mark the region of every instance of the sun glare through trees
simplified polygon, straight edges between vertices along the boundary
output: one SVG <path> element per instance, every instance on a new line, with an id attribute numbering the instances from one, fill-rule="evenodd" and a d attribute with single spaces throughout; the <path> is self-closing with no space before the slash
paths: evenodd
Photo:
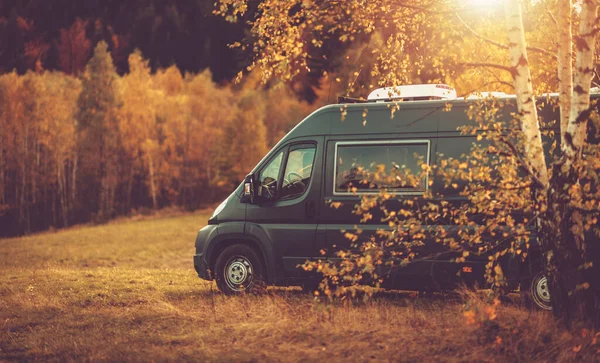
<path id="1" fill-rule="evenodd" d="M 600 0 L 328 0 L 146 0 L 140 1 L 0 0 L 0 281 L 0 360 L 353 360 L 596 361 L 600 355 Z M 128 346 L 152 353 L 133 356 Z"/>

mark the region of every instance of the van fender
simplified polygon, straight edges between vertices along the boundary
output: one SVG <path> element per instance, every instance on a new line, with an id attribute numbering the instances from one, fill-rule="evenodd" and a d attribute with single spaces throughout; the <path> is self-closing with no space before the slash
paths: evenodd
<path id="1" fill-rule="evenodd" d="M 266 235 L 262 236 L 250 235 L 245 232 L 245 226 L 246 222 L 229 222 L 218 225 L 218 233 L 212 240 L 207 248 L 207 261 L 212 265 L 216 260 L 220 252 L 227 246 L 236 243 L 246 243 L 258 250 L 264 262 L 266 271 L 266 279 L 268 283 L 274 281 L 275 277 L 273 250 L 271 241 Z"/>
<path id="2" fill-rule="evenodd" d="M 264 259 L 269 279 L 269 282 L 273 283 L 281 279 L 282 275 L 277 259 L 273 241 L 264 228 L 258 224 L 250 222 L 246 222 L 245 229 L 245 236 L 254 241 L 259 245 L 264 255 Z"/>

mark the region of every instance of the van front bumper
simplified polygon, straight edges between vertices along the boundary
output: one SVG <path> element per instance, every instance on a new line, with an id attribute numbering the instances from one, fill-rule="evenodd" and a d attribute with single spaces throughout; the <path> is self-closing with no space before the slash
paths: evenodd
<path id="1" fill-rule="evenodd" d="M 199 277 L 205 280 L 212 280 L 212 278 L 210 274 L 209 267 L 207 262 L 204 258 L 203 254 L 196 254 L 194 257 L 194 267 Z"/>
<path id="2" fill-rule="evenodd" d="M 207 225 L 198 232 L 195 244 L 196 252 L 194 256 L 194 267 L 199 277 L 206 280 L 212 280 L 208 258 L 207 253 L 208 246 L 218 233 L 218 225 Z"/>

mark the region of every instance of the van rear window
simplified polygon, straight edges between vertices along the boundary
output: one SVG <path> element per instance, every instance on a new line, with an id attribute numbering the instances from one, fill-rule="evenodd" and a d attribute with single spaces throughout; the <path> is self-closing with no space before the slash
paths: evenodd
<path id="1" fill-rule="evenodd" d="M 418 194 L 424 192 L 427 188 L 427 174 L 422 164 L 429 165 L 429 154 L 430 144 L 428 140 L 421 140 L 417 141 L 394 141 L 340 142 L 336 143 L 336 158 L 334 180 L 334 194 L 349 194 L 376 193 L 382 188 L 392 192 Z"/>

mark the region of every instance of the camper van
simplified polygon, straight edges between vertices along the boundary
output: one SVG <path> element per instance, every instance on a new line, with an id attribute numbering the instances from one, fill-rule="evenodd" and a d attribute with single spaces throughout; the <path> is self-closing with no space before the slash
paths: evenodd
<path id="1" fill-rule="evenodd" d="M 454 88 L 440 84 L 392 87 L 374 90 L 366 100 L 340 99 L 340 103 L 326 106 L 315 111 L 298 124 L 272 148 L 232 193 L 215 210 L 207 225 L 198 232 L 195 245 L 194 266 L 200 278 L 208 280 L 215 279 L 219 289 L 230 295 L 249 290 L 260 281 L 270 285 L 307 285 L 317 277 L 299 267 L 307 260 L 334 259 L 337 251 L 350 248 L 350 243 L 342 231 L 353 230 L 360 222 L 360 217 L 351 212 L 363 194 L 378 192 L 374 189 L 357 184 L 350 190 L 348 184 L 354 162 L 359 161 L 364 165 L 397 163 L 406 168 L 417 169 L 419 162 L 434 166 L 441 155 L 457 157 L 470 151 L 476 135 L 462 135 L 458 126 L 472 123 L 465 112 L 475 99 L 457 98 Z M 484 274 L 488 256 L 473 257 L 458 263 L 454 254 L 434 259 L 424 259 L 390 270 L 384 277 L 384 286 L 393 289 L 416 290 L 450 289 L 461 283 L 485 286 Z M 512 288 L 517 288 L 519 282 L 528 281 L 521 289 L 530 290 L 537 305 L 549 310 L 550 302 L 547 284 L 535 251 L 530 251 L 530 263 L 522 263 L 521 259 L 507 259 L 503 266 Z M 443 181 L 434 179 L 415 185 L 387 185 L 397 199 L 407 198 L 418 199 L 430 188 L 443 188 Z M 366 236 L 386 226 L 375 216 L 369 223 L 360 226 Z M 509 106 L 501 111 L 508 117 L 515 109 L 514 95 L 490 94 L 495 97 L 504 98 Z M 440 248 L 439 244 L 433 243 L 419 252 L 424 255 Z M 455 202 L 467 199 L 457 194 L 449 197 Z M 392 114 L 390 105 L 399 104 L 399 109 Z M 340 208 L 331 208 L 332 203 L 337 203 Z M 451 111 L 444 106 L 452 104 Z M 557 118 L 555 109 L 551 117 Z"/>

